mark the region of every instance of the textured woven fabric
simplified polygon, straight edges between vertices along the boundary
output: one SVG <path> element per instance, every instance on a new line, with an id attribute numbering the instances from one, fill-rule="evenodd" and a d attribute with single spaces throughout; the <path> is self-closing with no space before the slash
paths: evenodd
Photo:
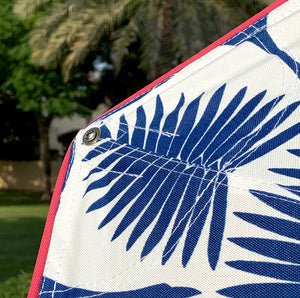
<path id="1" fill-rule="evenodd" d="M 80 131 L 72 145 L 53 226 L 49 248 L 39 287 L 39 297 L 251 297 L 300 297 L 300 90 L 300 0 L 291 0 L 283 3 L 204 55 L 192 61 L 157 84 L 96 120 Z M 90 128 L 101 128 L 101 137 L 95 144 L 87 145 L 83 142 L 83 136 Z"/>

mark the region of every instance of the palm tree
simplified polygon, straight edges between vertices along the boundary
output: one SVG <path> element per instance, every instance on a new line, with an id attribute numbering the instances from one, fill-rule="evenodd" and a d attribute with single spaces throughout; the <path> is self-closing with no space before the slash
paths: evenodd
<path id="1" fill-rule="evenodd" d="M 160 0 L 64 0 L 60 2 L 48 0 L 18 0 L 14 7 L 14 12 L 23 18 L 38 11 L 42 11 L 42 15 L 31 34 L 32 58 L 34 63 L 45 68 L 54 68 L 61 67 L 65 82 L 69 79 L 72 69 L 84 61 L 90 52 L 96 52 L 102 39 L 110 36 L 112 43 L 112 58 L 116 71 L 120 70 L 123 58 L 130 52 L 131 45 L 138 42 L 140 46 L 141 60 L 141 66 L 146 72 L 150 80 L 154 79 L 167 71 L 173 66 L 191 56 L 231 27 L 240 23 L 272 0 L 245 1 L 237 0 L 170 0 L 166 1 Z"/>

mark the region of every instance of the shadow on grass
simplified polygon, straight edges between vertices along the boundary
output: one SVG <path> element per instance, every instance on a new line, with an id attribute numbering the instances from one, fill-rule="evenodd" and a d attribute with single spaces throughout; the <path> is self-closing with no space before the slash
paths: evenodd
<path id="1" fill-rule="evenodd" d="M 45 218 L 33 217 L 21 217 L 17 218 L 0 218 L 0 281 L 3 281 L 17 275 L 22 271 L 27 272 L 33 272 L 34 266 L 38 251 L 40 241 L 45 223 Z"/>
<path id="2" fill-rule="evenodd" d="M 41 204 L 46 205 L 50 203 L 42 201 L 41 202 L 42 193 L 34 192 L 17 191 L 9 190 L 0 190 L 0 206 L 15 205 L 37 204 Z"/>

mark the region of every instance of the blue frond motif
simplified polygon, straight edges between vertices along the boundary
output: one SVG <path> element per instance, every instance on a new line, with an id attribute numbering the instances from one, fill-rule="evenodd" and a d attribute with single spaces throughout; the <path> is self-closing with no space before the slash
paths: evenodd
<path id="1" fill-rule="evenodd" d="M 152 298 L 178 297 L 182 298 L 186 298 L 195 296 L 201 294 L 199 290 L 187 287 L 172 287 L 164 283 L 151 286 L 140 289 L 118 292 L 97 292 L 75 287 L 71 287 L 58 283 L 51 279 L 44 276 L 41 283 L 43 286 L 43 291 L 39 295 L 40 298 L 67 298 L 65 297 L 73 298 L 86 297 L 117 298 L 139 298 L 143 297 Z"/>
<path id="2" fill-rule="evenodd" d="M 288 237 L 292 239 L 300 240 L 300 223 L 288 220 L 262 215 L 247 213 L 240 213 L 236 212 L 235 215 L 236 215 L 242 219 L 261 228 L 283 236 Z"/>
<path id="3" fill-rule="evenodd" d="M 290 153 L 295 155 L 296 156 L 300 157 L 300 149 L 291 149 L 287 151 L 290 152 Z"/>
<path id="4" fill-rule="evenodd" d="M 229 238 L 230 241 L 240 246 L 249 250 L 265 256 L 283 261 L 290 262 L 296 264 L 300 264 L 300 244 L 296 243 L 276 240 L 271 239 L 257 238 Z"/>
<path id="5" fill-rule="evenodd" d="M 72 166 L 73 166 L 75 154 L 75 142 L 72 142 L 70 150 L 70 155 L 68 163 L 68 165 L 65 177 L 62 188 L 62 192 L 64 191 L 65 187 L 71 171 Z"/>
<path id="6" fill-rule="evenodd" d="M 292 217 L 300 220 L 300 202 L 294 199 L 278 195 L 265 192 L 261 191 L 250 190 L 250 192 L 260 200 L 266 204 L 279 211 Z"/>
<path id="7" fill-rule="evenodd" d="M 266 276 L 282 280 L 285 280 L 293 282 L 300 282 L 300 265 L 290 265 L 277 263 L 267 262 L 245 261 L 233 261 L 231 262 L 225 262 L 230 266 L 237 269 L 247 272 L 253 273 L 259 275 Z"/>
<path id="8" fill-rule="evenodd" d="M 292 168 L 286 169 L 288 168 L 279 169 L 273 168 L 275 169 L 270 169 L 270 171 L 271 171 L 278 174 L 284 175 L 289 177 L 298 178 L 300 177 L 300 169 L 296 169 Z"/>
<path id="9" fill-rule="evenodd" d="M 300 184 L 299 186 L 291 185 L 290 186 L 278 185 L 284 188 L 292 193 L 293 193 L 299 196 L 300 198 Z"/>
<path id="10" fill-rule="evenodd" d="M 299 242 L 282 241 L 274 239 L 256 238 L 244 238 L 229 238 L 230 241 L 241 247 L 272 259 L 281 261 L 281 263 L 271 262 L 246 261 L 242 260 L 225 262 L 227 265 L 233 268 L 258 275 L 275 278 L 282 281 L 279 283 L 246 284 L 231 287 L 218 291 L 219 294 L 230 297 L 252 297 L 251 291 L 255 291 L 260 297 L 300 297 L 300 246 Z M 263 215 L 248 213 L 236 212 L 235 215 L 244 220 L 252 224 L 264 229 L 296 241 L 300 241 L 300 200 L 262 191 L 254 190 L 250 190 L 251 194 L 267 205 L 276 210 L 291 217 L 294 220 L 288 220 L 280 218 Z M 293 169 L 280 168 L 276 169 L 270 169 L 270 171 L 293 178 L 300 179 L 300 174 L 299 169 Z M 281 186 L 285 189 L 296 195 L 300 198 L 300 185 L 295 186 Z M 300 158 L 300 150 L 295 149 L 287 151 Z M 294 283 L 284 283 L 285 280 Z"/>
<path id="11" fill-rule="evenodd" d="M 275 55 L 281 59 L 300 79 L 300 73 L 299 71 L 300 67 L 300 63 L 296 62 L 288 53 L 278 48 L 274 40 L 272 39 L 267 30 L 267 15 L 255 23 L 239 33 L 232 38 L 228 41 L 223 44 L 226 45 L 232 45 L 236 46 L 246 41 L 251 42 L 266 52 L 270 54 Z"/>
<path id="12" fill-rule="evenodd" d="M 237 286 L 229 287 L 216 292 L 224 296 L 234 298 L 249 297 L 253 297 L 255 292 L 255 297 L 274 298 L 298 298 L 300 291 L 300 284 L 296 283 L 255 283 L 253 284 L 249 284 Z"/>
<path id="13" fill-rule="evenodd" d="M 300 102 L 293 103 L 271 117 L 270 113 L 285 96 L 281 95 L 261 105 L 261 101 L 266 98 L 267 90 L 262 91 L 243 104 L 247 90 L 246 86 L 239 91 L 219 113 L 220 106 L 225 93 L 226 83 L 213 94 L 201 115 L 200 119 L 196 119 L 203 93 L 187 104 L 185 95 L 181 94 L 176 107 L 166 115 L 161 98 L 157 95 L 154 117 L 147 120 L 147 114 L 142 105 L 136 109 L 136 122 L 131 132 L 124 115 L 120 117 L 117 138 L 113 139 L 107 127 L 103 126 L 105 135 L 100 143 L 86 155 L 83 161 L 88 161 L 105 152 L 110 152 L 85 178 L 88 182 L 85 196 L 91 192 L 109 185 L 109 189 L 89 206 L 87 212 L 93 211 L 112 203 L 111 208 L 99 224 L 100 230 L 112 221 L 127 207 L 128 209 L 119 222 L 111 238 L 112 242 L 126 230 L 131 229 L 126 247 L 127 251 L 138 241 L 145 231 L 149 229 L 149 235 L 145 241 L 141 254 L 141 260 L 152 252 L 159 243 L 166 242 L 162 257 L 162 264 L 166 263 L 172 255 L 181 239 L 185 234 L 182 256 L 182 266 L 187 266 L 200 238 L 204 226 L 208 223 L 210 231 L 207 247 L 209 266 L 214 270 L 217 266 L 221 250 L 226 219 L 228 179 L 226 174 L 234 172 L 237 168 L 265 155 L 299 134 L 299 124 L 289 127 L 284 131 L 268 139 L 266 137 L 284 122 L 299 106 Z M 106 171 L 99 179 L 94 179 L 94 173 Z M 212 217 L 209 224 L 207 219 L 211 211 Z"/>

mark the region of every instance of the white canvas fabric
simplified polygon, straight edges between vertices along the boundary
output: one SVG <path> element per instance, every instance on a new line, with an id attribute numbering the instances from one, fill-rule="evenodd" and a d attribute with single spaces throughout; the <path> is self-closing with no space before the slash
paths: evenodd
<path id="1" fill-rule="evenodd" d="M 291 0 L 284 3 L 203 56 L 137 97 L 99 118 L 80 131 L 72 145 L 68 169 L 55 218 L 50 244 L 38 297 L 254 297 L 300 297 L 300 291 L 300 121 L 300 71 L 300 0 Z M 101 138 L 89 146 L 83 142 L 84 135 L 93 128 L 100 128 Z"/>

